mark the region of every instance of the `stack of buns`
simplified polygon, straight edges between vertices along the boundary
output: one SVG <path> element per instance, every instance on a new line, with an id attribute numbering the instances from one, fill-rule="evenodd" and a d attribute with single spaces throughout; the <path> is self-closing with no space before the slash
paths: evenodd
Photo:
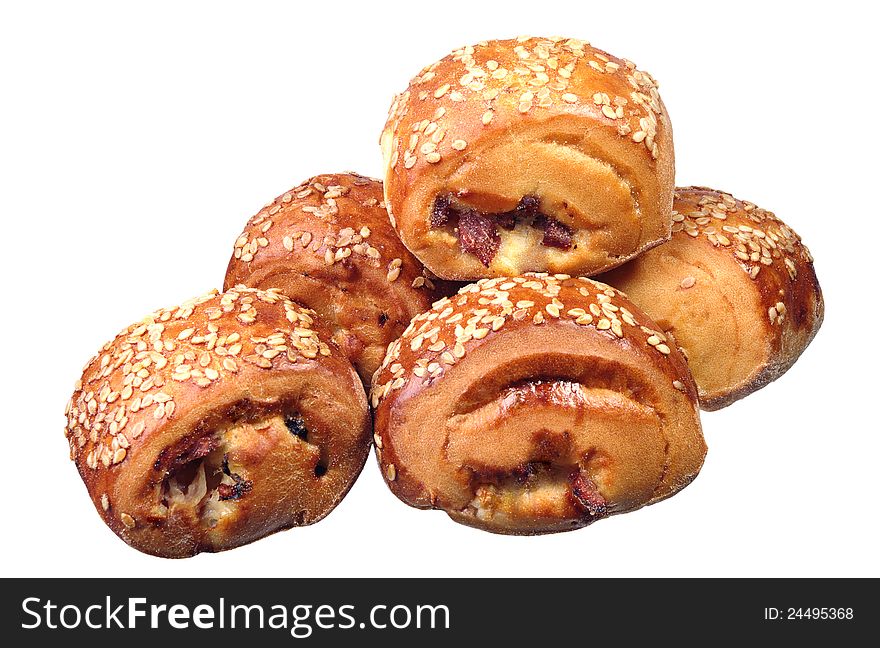
<path id="1" fill-rule="evenodd" d="M 394 100 L 380 140 L 385 170 L 382 181 L 351 173 L 317 175 L 274 199 L 249 220 L 234 245 L 223 288 L 173 308 L 158 310 L 121 332 L 89 361 L 68 405 L 66 433 L 71 453 L 99 514 L 116 534 L 140 551 L 172 558 L 232 548 L 285 528 L 317 522 L 335 508 L 359 474 L 372 444 L 388 488 L 409 506 L 444 510 L 455 521 L 492 532 L 531 534 L 569 530 L 670 497 L 696 478 L 706 453 L 699 411 L 724 407 L 783 375 L 813 339 L 823 319 L 823 301 L 809 252 L 795 232 L 770 212 L 712 188 L 676 188 L 671 121 L 652 75 L 581 40 L 558 38 L 520 38 L 469 45 L 422 69 Z"/>

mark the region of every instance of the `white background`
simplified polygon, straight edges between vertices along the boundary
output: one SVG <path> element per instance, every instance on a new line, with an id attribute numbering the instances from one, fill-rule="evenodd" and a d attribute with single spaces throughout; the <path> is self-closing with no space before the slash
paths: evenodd
<path id="1" fill-rule="evenodd" d="M 878 346 L 876 273 L 878 200 L 877 36 L 874 22 L 858 8 L 869 3 L 729 3 L 727 10 L 705 2 L 444 2 L 383 5 L 375 2 L 199 3 L 31 2 L 0 8 L 0 219 L 2 223 L 2 401 L 3 498 L 0 557 L 3 576 L 109 575 L 116 576 L 880 576 L 878 556 Z M 232 245 L 246 220 L 267 201 L 313 174 L 351 169 L 378 177 L 381 163 L 377 142 L 392 95 L 419 69 L 464 43 L 522 34 L 574 36 L 633 60 L 656 76 L 674 125 L 678 183 L 711 185 L 775 211 L 798 231 L 813 251 L 827 306 L 826 322 L 812 346 L 784 378 L 733 406 L 702 418 L 710 454 L 695 484 L 666 502 L 565 534 L 526 538 L 495 536 L 454 524 L 441 512 L 418 511 L 399 502 L 385 487 L 372 458 L 348 497 L 326 520 L 312 527 L 291 530 L 233 551 L 176 562 L 149 557 L 126 546 L 101 523 L 67 454 L 63 410 L 84 362 L 121 328 L 157 307 L 171 305 L 220 285 Z"/>

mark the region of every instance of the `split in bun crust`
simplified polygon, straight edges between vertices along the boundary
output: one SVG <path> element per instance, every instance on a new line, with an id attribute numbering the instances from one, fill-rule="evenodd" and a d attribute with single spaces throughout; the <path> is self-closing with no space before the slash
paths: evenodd
<path id="1" fill-rule="evenodd" d="M 729 194 L 704 187 L 689 187 L 677 189 L 672 240 L 600 278 L 623 291 L 673 337 L 686 355 L 699 390 L 701 406 L 707 410 L 720 409 L 770 383 L 790 368 L 814 337 L 823 321 L 824 303 L 809 251 L 794 231 L 772 213 L 746 201 L 737 200 Z"/>
<path id="2" fill-rule="evenodd" d="M 414 315 L 426 309 L 439 295 L 432 277 L 402 244 L 390 225 L 384 203 L 381 182 L 353 173 L 317 175 L 280 196 L 251 219 L 236 242 L 226 273 L 225 287 L 241 284 L 263 289 L 279 288 L 284 295 L 316 311 L 323 322 L 331 328 L 332 339 L 355 366 L 366 385 L 381 361 L 388 344 L 398 337 Z"/>
<path id="3" fill-rule="evenodd" d="M 523 38 L 485 42 L 458 50 L 422 70 L 394 100 L 381 140 L 385 166 L 385 195 L 390 217 L 405 245 L 437 276 L 456 281 L 540 271 L 592 275 L 620 264 L 669 237 L 674 179 L 674 156 L 670 123 L 653 78 L 630 63 L 574 39 Z"/>
<path id="4" fill-rule="evenodd" d="M 411 507 L 444 509 L 457 522 L 500 533 L 536 534 L 582 527 L 603 516 L 629 511 L 668 497 L 687 485 L 699 472 L 705 453 L 694 385 L 683 356 L 641 311 L 615 290 L 589 279 L 532 273 L 522 277 L 486 279 L 462 288 L 456 296 L 439 300 L 431 310 L 416 317 L 401 338 L 392 345 L 373 382 L 371 398 L 375 411 L 374 439 L 382 472 L 391 490 Z"/>
<path id="5" fill-rule="evenodd" d="M 326 516 L 344 496 L 360 472 L 370 448 L 370 415 L 362 384 L 352 366 L 332 344 L 314 314 L 277 293 L 238 286 L 220 295 L 215 291 L 177 307 L 158 310 L 110 340 L 87 365 L 67 408 L 66 434 L 73 459 L 101 517 L 125 542 L 144 552 L 162 557 L 181 557 L 233 548 L 289 527 L 310 524 Z"/>

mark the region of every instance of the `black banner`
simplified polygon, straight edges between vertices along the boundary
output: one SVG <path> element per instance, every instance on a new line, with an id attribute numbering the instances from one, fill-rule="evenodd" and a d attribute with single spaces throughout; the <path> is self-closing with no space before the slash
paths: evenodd
<path id="1" fill-rule="evenodd" d="M 846 640 L 879 628 L 875 581 L 831 579 L 739 580 L 471 579 L 201 579 L 5 579 L 0 610 L 4 640 L 14 638 L 12 645 L 87 640 L 90 646 L 119 645 L 120 638 L 141 637 L 162 641 L 164 646 L 191 645 L 193 641 L 255 639 L 262 645 L 347 645 L 362 641 L 381 641 L 383 646 L 447 646 L 452 640 L 526 643 L 573 639 L 588 642 L 598 637 L 613 636 L 627 644 L 636 639 L 659 640 L 684 645 L 705 645 L 716 641 L 759 638 L 775 639 Z"/>

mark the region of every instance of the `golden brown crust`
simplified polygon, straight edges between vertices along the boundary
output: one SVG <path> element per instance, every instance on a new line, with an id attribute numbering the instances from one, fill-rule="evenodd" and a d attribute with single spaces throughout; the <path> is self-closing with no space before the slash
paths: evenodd
<path id="1" fill-rule="evenodd" d="M 674 155 L 670 122 L 652 77 L 632 64 L 575 39 L 521 38 L 486 42 L 462 48 L 422 70 L 394 100 L 381 140 L 385 164 L 385 196 L 392 220 L 406 246 L 438 277 L 461 280 L 542 270 L 588 276 L 617 265 L 669 237 L 674 177 Z M 431 226 L 430 217 L 435 198 L 448 193 L 490 213 L 511 210 L 523 196 L 538 196 L 544 213 L 573 230 L 572 245 L 568 250 L 544 246 L 536 227 L 521 226 L 510 232 L 498 229 L 502 243 L 488 266 L 459 247 L 460 232 Z"/>
<path id="2" fill-rule="evenodd" d="M 125 329 L 87 364 L 66 409 L 66 432 L 72 457 L 100 515 L 115 533 L 140 551 L 169 558 L 235 547 L 281 529 L 319 521 L 341 500 L 362 468 L 369 446 L 369 410 L 360 380 L 349 363 L 328 340 L 327 332 L 314 318 L 314 314 L 273 291 L 265 292 L 239 286 L 225 293 L 212 292 L 177 307 L 157 311 Z M 294 419 L 301 434 L 295 437 L 288 428 Z"/>
<path id="3" fill-rule="evenodd" d="M 236 242 L 226 275 L 225 286 L 243 284 L 259 288 L 279 288 L 283 294 L 316 311 L 324 322 L 332 327 L 332 339 L 353 363 L 366 385 L 381 361 L 385 349 L 405 328 L 412 316 L 426 309 L 439 295 L 431 276 L 403 245 L 390 225 L 384 203 L 381 182 L 353 173 L 317 175 L 280 196 L 251 218 Z"/>
<path id="4" fill-rule="evenodd" d="M 809 251 L 795 232 L 772 213 L 746 201 L 737 200 L 729 194 L 704 187 L 677 188 L 672 241 L 603 276 L 603 280 L 624 291 L 672 335 L 688 357 L 700 394 L 701 407 L 708 410 L 720 409 L 775 380 L 791 367 L 818 331 L 824 315 L 824 303 Z"/>
<path id="5" fill-rule="evenodd" d="M 603 515 L 628 511 L 672 495 L 693 480 L 706 454 L 698 416 L 696 389 L 683 356 L 642 312 L 612 288 L 588 279 L 541 273 L 512 278 L 486 279 L 462 288 L 456 296 L 437 301 L 430 311 L 416 317 L 401 338 L 391 346 L 373 381 L 371 399 L 375 414 L 374 438 L 381 470 L 394 494 L 411 506 L 442 509 L 459 522 L 502 533 L 543 533 L 580 527 Z"/>

